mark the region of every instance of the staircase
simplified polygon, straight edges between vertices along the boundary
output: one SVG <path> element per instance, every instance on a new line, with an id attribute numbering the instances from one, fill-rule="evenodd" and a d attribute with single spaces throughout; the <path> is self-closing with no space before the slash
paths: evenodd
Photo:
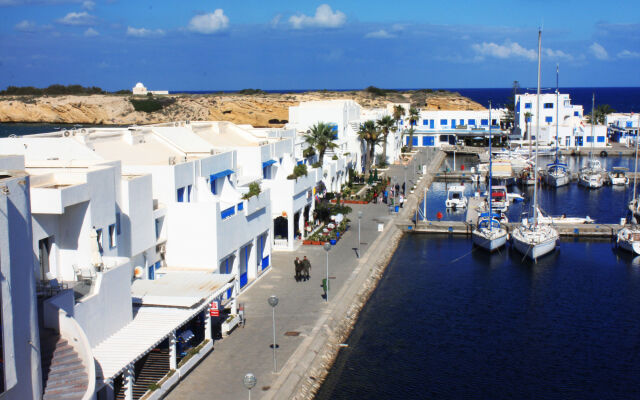
<path id="1" fill-rule="evenodd" d="M 88 388 L 88 375 L 82 362 L 71 344 L 65 339 L 51 332 L 47 332 L 41 340 L 42 362 L 42 372 L 44 392 L 43 400 L 61 400 L 82 399 L 86 393 Z"/>
<path id="2" fill-rule="evenodd" d="M 136 366 L 135 380 L 133 387 L 133 400 L 139 400 L 149 389 L 149 385 L 158 383 L 169 371 L 169 349 L 154 349 L 138 362 L 141 367 Z M 124 386 L 119 389 L 115 398 L 118 400 L 124 400 Z"/>

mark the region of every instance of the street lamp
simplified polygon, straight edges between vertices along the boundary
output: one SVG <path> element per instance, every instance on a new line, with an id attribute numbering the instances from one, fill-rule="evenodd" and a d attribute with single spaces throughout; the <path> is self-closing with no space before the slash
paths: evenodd
<path id="1" fill-rule="evenodd" d="M 243 384 L 248 390 L 249 394 L 248 396 L 249 400 L 251 399 L 251 389 L 256 386 L 257 380 L 253 373 L 248 373 L 244 376 L 243 380 Z"/>
<path id="2" fill-rule="evenodd" d="M 363 212 L 362 211 L 358 211 L 357 215 L 358 221 L 358 239 L 357 252 L 357 256 L 359 259 L 360 247 L 361 241 L 361 237 L 360 232 L 361 232 L 360 228 L 362 216 L 363 216 Z"/>
<path id="3" fill-rule="evenodd" d="M 327 303 L 329 300 L 329 251 L 330 251 L 332 247 L 330 243 L 326 242 L 323 247 L 326 252 L 326 271 L 325 292 L 325 297 Z"/>
<path id="4" fill-rule="evenodd" d="M 277 296 L 273 295 L 272 295 L 268 298 L 268 302 L 272 309 L 273 331 L 273 343 L 272 345 L 273 351 L 274 373 L 277 373 L 276 349 L 277 347 L 276 340 L 275 317 L 275 308 L 278 304 L 279 300 Z"/>

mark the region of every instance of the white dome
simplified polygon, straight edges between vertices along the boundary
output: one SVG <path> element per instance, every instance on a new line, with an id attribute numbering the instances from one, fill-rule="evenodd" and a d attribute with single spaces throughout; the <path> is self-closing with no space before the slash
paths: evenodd
<path id="1" fill-rule="evenodd" d="M 144 85 L 140 82 L 139 82 L 134 86 L 137 88 L 144 88 Z"/>

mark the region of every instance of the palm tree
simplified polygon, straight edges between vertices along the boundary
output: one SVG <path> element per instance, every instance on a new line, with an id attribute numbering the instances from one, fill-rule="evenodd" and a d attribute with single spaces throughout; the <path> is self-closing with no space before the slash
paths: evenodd
<path id="1" fill-rule="evenodd" d="M 525 115 L 525 137 L 528 137 L 529 133 L 530 122 L 532 115 L 532 113 L 530 112 L 526 112 Z"/>
<path id="2" fill-rule="evenodd" d="M 387 158 L 387 138 L 390 132 L 396 128 L 394 126 L 395 122 L 393 117 L 387 115 L 378 120 L 376 123 L 378 127 L 381 131 L 383 135 L 382 147 L 383 147 L 382 161 L 386 164 Z M 395 113 L 395 108 L 394 111 Z"/>
<path id="3" fill-rule="evenodd" d="M 410 127 L 409 132 L 409 151 L 412 151 L 413 145 L 413 134 L 415 130 L 413 127 L 416 125 L 419 119 L 419 110 L 416 108 L 412 106 L 409 110 L 409 123 Z"/>
<path id="4" fill-rule="evenodd" d="M 308 145 L 315 148 L 318 152 L 320 165 L 322 167 L 324 155 L 327 149 L 332 149 L 338 147 L 336 143 L 333 142 L 335 133 L 334 132 L 331 125 L 323 122 L 318 122 L 317 124 L 313 125 L 308 133 L 304 135 L 305 140 Z"/>
<path id="5" fill-rule="evenodd" d="M 360 127 L 358 134 L 359 138 L 364 141 L 366 146 L 365 157 L 365 172 L 370 170 L 373 161 L 375 156 L 375 146 L 383 140 L 383 135 L 381 131 L 377 128 L 373 120 L 368 120 L 363 123 Z"/>
<path id="6" fill-rule="evenodd" d="M 397 126 L 398 123 L 402 118 L 405 114 L 405 110 L 403 106 L 399 105 L 395 105 L 393 109 L 393 118 L 395 121 Z"/>

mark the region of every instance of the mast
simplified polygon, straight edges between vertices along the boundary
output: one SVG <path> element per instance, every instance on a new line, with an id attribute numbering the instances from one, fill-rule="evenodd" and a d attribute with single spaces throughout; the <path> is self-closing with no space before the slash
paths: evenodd
<path id="1" fill-rule="evenodd" d="M 489 230 L 491 233 L 493 224 L 492 221 L 492 204 L 491 206 L 492 200 L 492 160 L 491 153 L 492 149 L 491 118 L 491 100 L 489 100 L 489 180 L 488 184 L 489 212 Z"/>
<path id="2" fill-rule="evenodd" d="M 640 135 L 636 134 L 636 140 L 635 159 L 635 163 L 633 187 L 633 196 L 632 201 L 636 201 L 636 184 L 637 180 L 638 162 L 638 156 L 639 136 Z"/>
<path id="3" fill-rule="evenodd" d="M 593 133 L 594 129 L 594 124 L 596 123 L 595 118 L 595 93 L 593 93 L 592 96 L 592 104 L 591 125 L 591 136 L 592 140 L 591 142 L 590 161 L 593 157 L 594 139 Z"/>
<path id="4" fill-rule="evenodd" d="M 559 66 L 557 63 L 556 78 L 556 148 L 555 163 L 558 164 L 558 149 L 559 127 Z"/>
<path id="5" fill-rule="evenodd" d="M 534 227 L 537 226 L 538 217 L 537 212 L 537 193 L 538 171 L 537 167 L 538 161 L 538 145 L 539 141 L 540 121 L 540 92 L 541 70 L 541 29 L 539 29 L 538 46 L 538 64 L 537 87 L 537 92 L 536 99 L 537 103 L 536 116 L 536 148 L 534 170 L 534 203 L 533 208 L 534 218 L 533 223 Z"/>

